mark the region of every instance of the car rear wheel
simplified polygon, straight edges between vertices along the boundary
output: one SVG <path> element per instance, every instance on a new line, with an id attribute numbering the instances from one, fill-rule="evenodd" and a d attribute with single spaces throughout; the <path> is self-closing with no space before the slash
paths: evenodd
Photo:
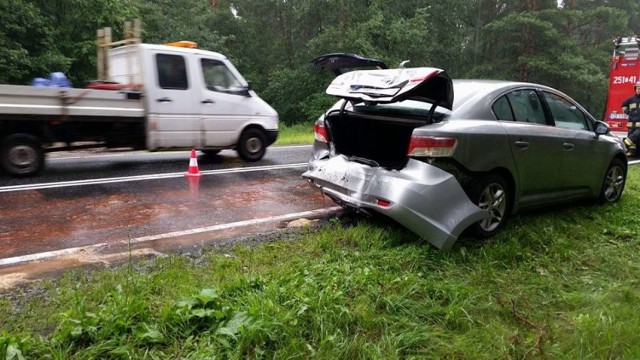
<path id="1" fill-rule="evenodd" d="M 44 166 L 44 153 L 40 142 L 37 137 L 29 134 L 15 134 L 7 137 L 2 141 L 0 149 L 0 164 L 3 170 L 13 176 L 20 177 L 31 176 L 41 171 Z"/>
<path id="2" fill-rule="evenodd" d="M 476 236 L 482 238 L 487 238 L 492 236 L 498 232 L 504 225 L 508 217 L 510 209 L 511 194 L 507 183 L 500 175 L 492 174 L 478 178 L 472 183 L 467 192 L 472 202 L 482 209 L 488 212 L 491 217 L 479 221 L 471 226 L 470 230 Z"/>
<path id="3" fill-rule="evenodd" d="M 626 169 L 623 162 L 619 159 L 613 159 L 606 172 L 599 199 L 599 203 L 614 203 L 618 201 L 622 195 L 625 186 L 626 178 Z"/>
<path id="4" fill-rule="evenodd" d="M 252 162 L 260 160 L 264 155 L 266 151 L 266 138 L 264 133 L 262 130 L 254 128 L 249 128 L 241 134 L 237 149 L 239 156 L 246 161 Z"/>

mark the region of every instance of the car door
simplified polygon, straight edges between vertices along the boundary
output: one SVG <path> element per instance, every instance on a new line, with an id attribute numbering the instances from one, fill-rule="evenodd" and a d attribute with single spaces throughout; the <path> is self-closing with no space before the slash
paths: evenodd
<path id="1" fill-rule="evenodd" d="M 146 53 L 145 63 L 150 65 L 147 70 L 147 79 L 154 79 L 146 84 L 148 101 L 147 141 L 150 149 L 180 147 L 200 147 L 200 109 L 195 104 L 195 100 L 193 94 L 192 73 L 193 65 L 189 64 L 192 59 L 183 53 L 166 50 L 151 50 Z"/>
<path id="2" fill-rule="evenodd" d="M 198 67 L 201 71 L 202 91 L 199 105 L 203 120 L 203 129 L 204 147 L 210 147 L 227 146 L 235 144 L 238 140 L 239 132 L 254 116 L 265 115 L 255 108 L 254 101 L 251 96 L 248 85 L 234 67 L 227 61 L 210 57 L 200 57 Z"/>
<path id="3" fill-rule="evenodd" d="M 536 89 L 517 89 L 505 94 L 494 103 L 493 109 L 509 137 L 510 145 L 510 150 L 516 164 L 517 174 L 516 180 L 520 194 L 521 205 L 525 206 L 549 199 L 559 187 L 562 155 L 562 140 L 549 123 Z"/>
<path id="4" fill-rule="evenodd" d="M 542 93 L 546 104 L 552 116 L 557 131 L 562 137 L 562 157 L 561 178 L 566 197 L 587 195 L 595 190 L 594 186 L 598 187 L 602 179 L 601 168 L 602 164 L 594 159 L 605 158 L 606 148 L 595 135 L 593 127 L 593 120 L 576 104 L 571 100 L 561 95 L 543 91 Z"/>

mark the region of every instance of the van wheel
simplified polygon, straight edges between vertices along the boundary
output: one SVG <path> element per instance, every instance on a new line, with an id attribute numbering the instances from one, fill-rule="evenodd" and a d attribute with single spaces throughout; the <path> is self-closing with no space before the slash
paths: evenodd
<path id="1" fill-rule="evenodd" d="M 263 131 L 255 128 L 249 128 L 242 132 L 237 148 L 237 151 L 242 159 L 246 161 L 252 162 L 260 160 L 264 155 L 266 151 L 265 141 L 265 135 Z"/>
<path id="2" fill-rule="evenodd" d="M 511 193 L 506 181 L 500 176 L 496 174 L 491 174 L 479 178 L 472 182 L 467 191 L 468 196 L 473 203 L 490 214 L 488 219 L 481 220 L 471 226 L 469 230 L 476 236 L 480 238 L 487 238 L 494 235 L 503 227 L 507 220 L 510 211 Z"/>
<path id="3" fill-rule="evenodd" d="M 625 186 L 626 178 L 626 170 L 622 161 L 616 158 L 612 160 L 605 174 L 602 188 L 600 193 L 599 200 L 600 203 L 614 203 L 618 201 L 622 195 Z"/>
<path id="4" fill-rule="evenodd" d="M 3 170 L 12 176 L 23 177 L 34 175 L 41 171 L 44 166 L 44 154 L 41 143 L 37 137 L 29 134 L 15 134 L 4 138 L 0 146 L 0 164 Z"/>

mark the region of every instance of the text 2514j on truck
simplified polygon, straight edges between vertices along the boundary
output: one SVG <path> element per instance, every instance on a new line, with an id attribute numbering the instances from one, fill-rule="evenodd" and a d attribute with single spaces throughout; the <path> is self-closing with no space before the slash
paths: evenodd
<path id="1" fill-rule="evenodd" d="M 194 42 L 182 41 L 165 45 L 142 44 L 136 35 L 125 40 L 111 43 L 110 36 L 98 38 L 98 76 L 101 80 L 82 88 L 39 86 L 0 85 L 0 167 L 7 173 L 14 176 L 28 176 L 38 173 L 44 166 L 44 153 L 58 149 L 49 145 L 61 142 L 67 145 L 64 150 L 79 142 L 100 144 L 100 146 L 155 150 L 184 149 L 194 148 L 213 155 L 223 149 L 236 149 L 240 157 L 247 161 L 256 161 L 262 158 L 267 147 L 276 141 L 278 133 L 278 113 L 259 97 L 229 60 L 223 54 L 197 49 Z M 111 34 L 108 28 L 101 31 Z"/>

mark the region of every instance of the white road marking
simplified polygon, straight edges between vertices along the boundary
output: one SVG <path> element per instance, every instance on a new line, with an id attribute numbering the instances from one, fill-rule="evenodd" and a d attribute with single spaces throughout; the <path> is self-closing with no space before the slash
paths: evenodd
<path id="1" fill-rule="evenodd" d="M 0 259 L 0 267 L 42 260 L 51 259 L 84 251 L 93 250 L 110 245 L 119 244 L 135 244 L 176 237 L 229 229 L 273 222 L 289 221 L 301 218 L 310 217 L 316 218 L 327 215 L 342 208 L 336 206 L 335 207 L 325 208 L 296 213 L 293 213 L 257 219 L 248 220 L 216 225 L 207 227 L 141 237 L 109 244 L 110 243 L 102 243 L 80 247 L 70 248 L 59 250 L 32 254 L 2 259 Z"/>
<path id="2" fill-rule="evenodd" d="M 174 178 L 184 176 L 184 172 L 170 173 L 151 175 L 145 175 L 125 177 L 107 178 L 92 179 L 61 182 L 36 184 L 17 185 L 0 187 L 0 193 L 5 192 L 18 191 L 35 190 L 77 186 L 114 183 Z M 264 171 L 305 167 L 308 163 L 300 163 L 280 165 L 249 167 L 200 171 L 204 175 L 214 175 L 260 171 Z M 629 165 L 635 165 L 640 164 L 640 160 L 633 160 L 628 162 Z"/>
<path id="3" fill-rule="evenodd" d="M 136 150 L 128 150 L 108 152 L 91 152 L 91 148 L 85 150 L 81 149 L 71 150 L 69 151 L 63 150 L 48 152 L 46 161 L 53 162 L 78 159 L 96 159 L 114 157 L 119 157 L 135 155 L 156 156 L 160 156 L 168 154 L 187 154 L 187 158 L 190 150 L 166 150 L 158 151 Z M 307 148 L 311 149 L 312 145 L 289 145 L 285 146 L 272 146 L 268 148 L 268 152 L 281 151 L 285 151 L 291 149 Z M 235 152 L 235 150 L 230 149 L 220 150 L 226 152 Z M 85 154 L 81 152 L 86 151 Z"/>
<path id="4" fill-rule="evenodd" d="M 0 187 L 0 193 L 5 192 L 18 191 L 35 190 L 77 186 L 126 182 L 163 179 L 183 177 L 186 172 L 177 172 L 175 173 L 170 173 L 147 175 L 132 176 L 126 177 L 104 178 L 48 183 L 33 184 L 17 185 Z M 204 175 L 214 175 L 238 173 L 287 169 L 307 167 L 308 162 L 303 163 L 266 166 L 246 167 L 226 169 L 199 171 Z"/>

